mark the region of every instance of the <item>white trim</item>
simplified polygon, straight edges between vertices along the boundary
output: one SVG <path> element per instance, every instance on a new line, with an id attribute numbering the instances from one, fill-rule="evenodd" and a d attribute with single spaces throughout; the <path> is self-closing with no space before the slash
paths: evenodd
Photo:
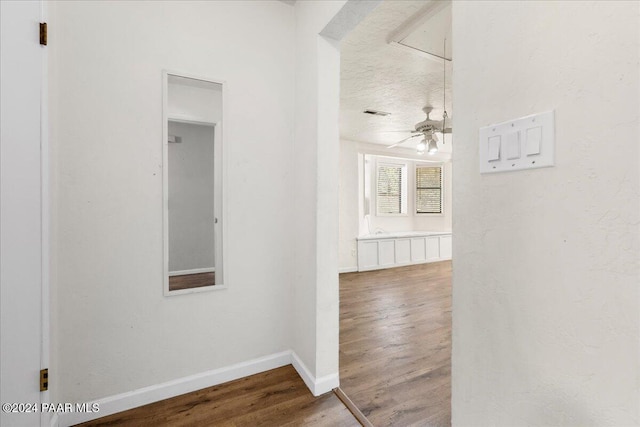
<path id="1" fill-rule="evenodd" d="M 168 272 L 168 276 L 172 277 L 175 276 L 187 275 L 205 273 L 215 272 L 215 267 L 212 267 L 208 268 L 200 268 L 187 270 L 171 271 Z"/>
<path id="2" fill-rule="evenodd" d="M 358 271 L 358 267 L 356 266 L 352 266 L 354 267 L 349 267 L 339 268 L 339 274 L 346 273 L 356 272 Z"/>
<path id="3" fill-rule="evenodd" d="M 315 389 L 314 396 L 319 396 L 326 393 L 330 392 L 336 388 L 340 386 L 339 380 L 339 376 L 338 372 L 333 374 L 330 374 L 316 379 L 315 384 Z"/>
<path id="4" fill-rule="evenodd" d="M 397 42 L 401 41 L 415 31 L 418 27 L 444 9 L 451 6 L 451 0 L 445 0 L 427 4 L 423 8 L 410 18 L 399 26 L 396 30 L 392 31 L 388 38 L 388 43 Z"/>
<path id="5" fill-rule="evenodd" d="M 298 373 L 311 392 L 316 395 L 314 391 L 315 387 L 315 377 L 311 373 L 306 366 L 300 359 L 295 352 L 292 351 L 291 356 L 291 363 Z"/>
<path id="6" fill-rule="evenodd" d="M 168 266 L 169 260 L 168 237 L 168 140 L 169 136 L 168 131 L 168 78 L 169 74 L 166 70 L 162 72 L 162 101 L 163 105 L 162 114 L 162 155 L 162 183 L 163 199 L 162 206 L 163 228 L 163 257 L 162 262 L 163 292 L 165 296 L 169 296 L 169 283 Z"/>
<path id="7" fill-rule="evenodd" d="M 291 363 L 307 386 L 314 396 L 318 396 L 331 391 L 339 386 L 339 377 L 338 373 L 328 375 L 318 378 L 315 377 L 293 350 L 291 353 Z"/>
<path id="8" fill-rule="evenodd" d="M 410 18 L 399 26 L 396 30 L 392 31 L 387 40 L 388 44 L 408 50 L 423 57 L 437 62 L 442 64 L 443 59 L 441 56 L 427 52 L 403 43 L 403 41 L 423 24 L 433 17 L 438 13 L 448 7 L 451 7 L 451 0 L 443 0 L 429 3 Z M 446 51 L 445 56 L 446 61 L 452 62 L 452 58 L 446 58 Z"/>
<path id="9" fill-rule="evenodd" d="M 291 364 L 314 396 L 318 396 L 331 391 L 339 386 L 339 375 L 336 373 L 317 378 L 312 374 L 296 353 L 291 350 L 285 351 L 220 368 L 123 393 L 88 402 L 89 406 L 96 402 L 100 408 L 99 412 L 77 413 L 64 413 L 56 414 L 51 418 L 50 427 L 66 427 L 100 418 L 155 402 L 217 385 Z"/>
<path id="10" fill-rule="evenodd" d="M 51 173 L 49 123 L 49 93 L 48 50 L 45 46 L 41 46 L 41 67 L 40 126 L 41 186 L 41 332 L 40 369 L 50 368 L 51 338 L 50 333 L 51 305 L 50 301 L 51 285 L 50 281 L 51 271 L 50 265 L 51 253 L 50 247 L 51 223 L 51 182 L 50 177 Z M 48 22 L 48 2 L 41 0 L 41 22 Z M 51 423 L 51 415 L 40 413 L 40 427 Z M 41 392 L 40 403 L 50 403 L 50 391 Z"/>
<path id="11" fill-rule="evenodd" d="M 181 114 L 174 113 L 169 116 L 168 114 L 167 120 L 170 122 L 183 123 L 188 124 L 192 124 L 211 127 L 215 127 L 216 123 L 214 122 L 203 120 L 199 117 Z"/>
<path id="12" fill-rule="evenodd" d="M 226 290 L 228 286 L 222 285 L 212 285 L 210 286 L 203 286 L 192 288 L 183 289 L 171 291 L 167 296 L 172 296 L 204 292 Z"/>
<path id="13" fill-rule="evenodd" d="M 291 350 L 282 352 L 243 362 L 226 367 L 209 371 L 146 387 L 89 402 L 99 404 L 100 412 L 88 413 L 60 413 L 57 424 L 61 427 L 65 427 L 103 417 L 155 402 L 209 387 L 291 364 Z"/>

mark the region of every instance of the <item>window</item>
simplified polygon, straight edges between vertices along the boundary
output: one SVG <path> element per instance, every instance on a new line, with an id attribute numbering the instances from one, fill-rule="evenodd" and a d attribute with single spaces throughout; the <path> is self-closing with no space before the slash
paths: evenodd
<path id="1" fill-rule="evenodd" d="M 376 201 L 377 207 L 377 213 L 383 215 L 406 214 L 406 165 L 402 164 L 395 164 L 379 163 L 377 169 Z"/>
<path id="2" fill-rule="evenodd" d="M 416 214 L 442 214 L 442 166 L 432 167 L 424 167 L 416 166 Z"/>

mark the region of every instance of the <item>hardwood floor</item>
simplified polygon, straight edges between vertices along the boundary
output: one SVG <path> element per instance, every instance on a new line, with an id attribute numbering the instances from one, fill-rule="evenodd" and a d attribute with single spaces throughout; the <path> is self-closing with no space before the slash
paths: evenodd
<path id="1" fill-rule="evenodd" d="M 341 388 L 374 426 L 447 426 L 451 424 L 450 398 L 451 346 L 451 261 L 361 273 L 340 274 L 340 366 Z M 112 415 L 79 425 L 84 426 L 296 426 L 360 426 L 358 422 L 336 395 L 330 392 L 315 399 L 291 365 Z"/>
<path id="2" fill-rule="evenodd" d="M 445 261 L 369 272 L 340 274 L 340 376 L 341 388 L 364 414 L 374 426 L 449 426 L 451 422 L 451 261 Z"/>
<path id="3" fill-rule="evenodd" d="M 334 393 L 330 393 L 314 398 L 292 366 L 283 367 L 234 381 L 151 404 L 82 424 L 79 426 L 127 426 L 144 427 L 173 426 L 324 426 L 328 427 L 341 426 L 361 426 Z"/>
<path id="4" fill-rule="evenodd" d="M 207 273 L 202 273 L 185 275 L 175 276 L 169 276 L 169 290 L 172 291 L 215 285 L 215 272 L 211 272 Z"/>

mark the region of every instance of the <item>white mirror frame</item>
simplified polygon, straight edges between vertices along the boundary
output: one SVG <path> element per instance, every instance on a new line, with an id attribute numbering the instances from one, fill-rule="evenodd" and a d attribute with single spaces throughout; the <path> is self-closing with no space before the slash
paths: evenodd
<path id="1" fill-rule="evenodd" d="M 181 290 L 169 291 L 169 239 L 168 226 L 169 222 L 168 207 L 168 123 L 170 118 L 168 114 L 168 84 L 169 76 L 174 76 L 204 81 L 221 85 L 222 97 L 222 117 L 224 118 L 226 104 L 225 100 L 226 82 L 217 79 L 205 78 L 186 73 L 163 70 L 162 75 L 162 119 L 163 139 L 162 143 L 163 151 L 162 159 L 163 189 L 163 203 L 162 207 L 163 223 L 163 290 L 164 296 L 172 296 L 227 289 L 226 272 L 226 233 L 226 185 L 225 180 L 227 163 L 223 147 L 225 139 L 224 134 L 223 119 L 219 122 L 213 124 L 215 128 L 214 133 L 214 214 L 217 221 L 215 231 L 216 238 L 215 245 L 216 284 L 212 286 L 206 286 Z M 173 118 L 186 122 L 196 123 L 198 120 L 191 120 L 187 117 Z"/>

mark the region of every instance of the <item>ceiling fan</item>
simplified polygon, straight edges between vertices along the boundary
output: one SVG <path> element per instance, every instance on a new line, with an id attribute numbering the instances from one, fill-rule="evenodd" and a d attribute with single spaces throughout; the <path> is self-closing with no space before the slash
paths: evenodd
<path id="1" fill-rule="evenodd" d="M 400 145 L 413 138 L 417 137 L 424 136 L 424 140 L 417 144 L 417 150 L 421 155 L 426 149 L 431 155 L 437 151 L 437 142 L 438 140 L 437 133 L 445 134 L 449 134 L 453 131 L 451 127 L 446 127 L 446 125 L 451 123 L 446 110 L 444 111 L 442 120 L 433 120 L 429 117 L 433 109 L 431 106 L 425 106 L 423 110 L 427 116 L 425 120 L 416 124 L 414 130 L 390 131 L 393 132 L 410 132 L 412 135 L 397 142 L 387 147 L 388 148 L 393 148 Z"/>
<path id="2" fill-rule="evenodd" d="M 424 135 L 424 139 L 417 144 L 416 149 L 418 154 L 422 154 L 426 151 L 433 156 L 438 150 L 437 142 L 438 140 L 436 133 L 442 133 L 444 138 L 444 134 L 451 133 L 453 128 L 445 126 L 448 124 L 451 126 L 451 121 L 447 122 L 448 116 L 446 109 L 446 62 L 443 58 L 443 118 L 439 121 L 430 119 L 430 114 L 434 109 L 430 106 L 425 106 L 423 110 L 427 116 L 425 120 L 415 125 L 415 130 L 399 131 L 400 132 L 410 132 L 414 134 L 387 147 L 388 149 L 393 148 L 413 138 Z M 443 42 L 443 51 L 446 55 L 446 37 Z"/>

